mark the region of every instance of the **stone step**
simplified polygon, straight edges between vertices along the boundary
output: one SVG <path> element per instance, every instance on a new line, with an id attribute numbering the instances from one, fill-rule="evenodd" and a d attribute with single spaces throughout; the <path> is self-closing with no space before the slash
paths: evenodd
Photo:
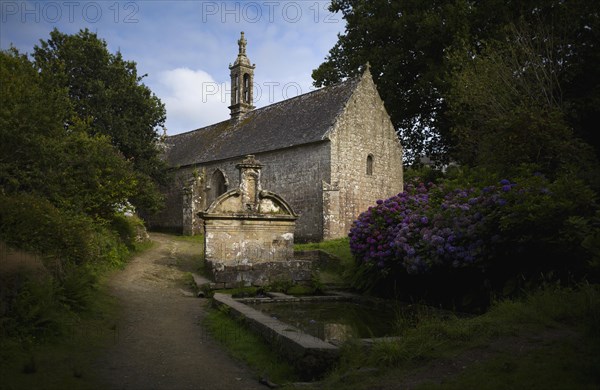
<path id="1" fill-rule="evenodd" d="M 295 297 L 288 295 L 284 293 L 278 292 L 266 292 L 266 295 L 272 298 L 282 298 L 284 299 L 295 298 Z"/>

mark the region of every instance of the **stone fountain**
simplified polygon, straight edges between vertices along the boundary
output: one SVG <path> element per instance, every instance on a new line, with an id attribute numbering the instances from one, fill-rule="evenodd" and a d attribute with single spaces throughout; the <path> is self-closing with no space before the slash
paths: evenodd
<path id="1" fill-rule="evenodd" d="M 261 189 L 261 163 L 252 155 L 248 155 L 242 162 L 236 165 L 240 173 L 239 188 L 228 191 L 217 198 L 205 211 L 198 214 L 204 221 L 204 252 L 207 265 L 217 286 L 228 288 L 253 285 L 261 286 L 282 280 L 297 282 L 308 282 L 311 278 L 311 260 L 295 260 L 293 250 L 295 222 L 298 217 L 287 202 L 277 194 Z"/>

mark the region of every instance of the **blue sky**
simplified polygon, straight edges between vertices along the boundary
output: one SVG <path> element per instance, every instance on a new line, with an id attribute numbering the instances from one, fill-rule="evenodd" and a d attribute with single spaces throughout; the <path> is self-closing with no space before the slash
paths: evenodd
<path id="1" fill-rule="evenodd" d="M 149 74 L 143 81 L 167 106 L 167 133 L 171 135 L 191 130 L 229 118 L 229 64 L 235 60 L 238 50 L 237 41 L 242 30 L 246 33 L 248 58 L 255 64 L 255 106 L 261 107 L 313 90 L 311 73 L 324 59 L 337 40 L 337 33 L 344 33 L 345 23 L 339 14 L 331 14 L 327 9 L 330 0 L 262 1 L 72 1 L 18 1 L 0 0 L 0 48 L 5 49 L 13 45 L 23 52 L 31 53 L 40 39 L 48 39 L 50 30 L 57 28 L 62 32 L 72 34 L 86 27 L 106 41 L 111 52 L 120 50 L 124 58 L 137 62 L 138 74 Z"/>

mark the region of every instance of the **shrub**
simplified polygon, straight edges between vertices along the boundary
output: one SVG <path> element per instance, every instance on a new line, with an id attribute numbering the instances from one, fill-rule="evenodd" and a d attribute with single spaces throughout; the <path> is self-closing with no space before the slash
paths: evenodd
<path id="1" fill-rule="evenodd" d="M 0 336 L 17 337 L 20 341 L 37 340 L 42 336 L 58 334 L 66 321 L 91 307 L 98 278 L 102 271 L 123 265 L 130 252 L 128 246 L 135 237 L 121 232 L 106 221 L 98 221 L 84 214 L 57 208 L 47 200 L 30 194 L 0 195 L 0 239 L 8 248 L 17 249 L 39 260 L 39 270 L 15 270 L 9 275 L 2 275 L 0 287 Z M 126 232 L 134 231 L 138 223 L 134 220 L 116 218 Z"/>
<path id="2" fill-rule="evenodd" d="M 572 235 L 563 234 L 573 216 L 588 218 L 594 213 L 594 193 L 582 183 L 564 176 L 552 182 L 541 175 L 535 174 L 510 180 L 504 179 L 492 184 L 481 181 L 476 185 L 457 187 L 455 182 L 444 182 L 438 185 L 428 184 L 407 185 L 404 192 L 385 200 L 379 200 L 356 220 L 349 234 L 351 250 L 356 259 L 361 280 L 355 280 L 358 287 L 371 287 L 383 281 L 397 282 L 399 276 L 432 274 L 457 270 L 468 269 L 506 280 L 513 275 L 556 271 L 581 273 L 584 267 L 582 240 Z"/>
<path id="3" fill-rule="evenodd" d="M 111 229 L 117 232 L 121 241 L 131 250 L 135 249 L 136 244 L 147 239 L 147 234 L 142 220 L 138 217 L 134 215 L 116 214 L 112 217 L 111 224 Z"/>

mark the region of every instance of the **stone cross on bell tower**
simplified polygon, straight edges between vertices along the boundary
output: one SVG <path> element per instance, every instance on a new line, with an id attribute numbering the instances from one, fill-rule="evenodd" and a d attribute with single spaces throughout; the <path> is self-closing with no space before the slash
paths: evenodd
<path id="1" fill-rule="evenodd" d="M 232 120 L 237 121 L 241 119 L 247 112 L 255 108 L 253 105 L 253 78 L 255 65 L 250 63 L 250 61 L 246 55 L 246 48 L 247 42 L 244 36 L 244 32 L 241 32 L 241 37 L 238 41 L 239 53 L 233 65 L 229 65 L 231 81 L 231 105 L 229 107 Z"/>

